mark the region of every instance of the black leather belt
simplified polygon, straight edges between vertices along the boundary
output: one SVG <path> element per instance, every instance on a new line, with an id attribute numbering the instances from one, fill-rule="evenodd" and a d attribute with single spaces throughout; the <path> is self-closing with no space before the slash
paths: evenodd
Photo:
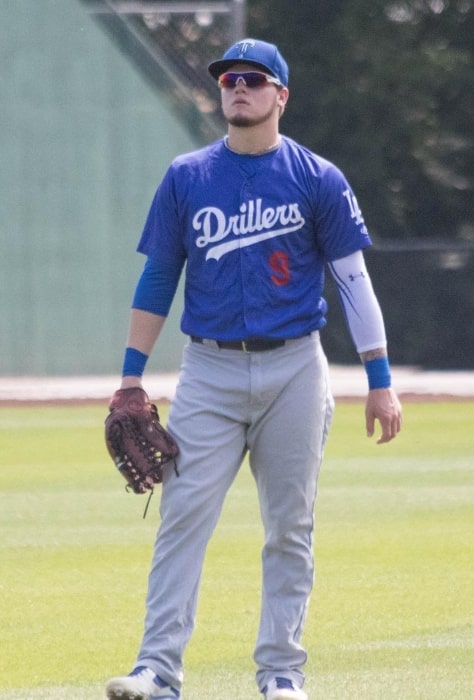
<path id="1" fill-rule="evenodd" d="M 221 349 L 237 350 L 245 352 L 262 352 L 272 350 L 284 346 L 286 342 L 285 340 L 266 339 L 252 339 L 244 341 L 218 341 L 208 340 L 195 336 L 191 336 L 191 341 L 195 343 L 207 345 L 215 345 Z"/>

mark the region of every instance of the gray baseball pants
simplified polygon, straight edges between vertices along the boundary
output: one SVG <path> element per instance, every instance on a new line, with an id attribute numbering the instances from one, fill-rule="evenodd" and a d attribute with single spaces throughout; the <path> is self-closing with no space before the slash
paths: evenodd
<path id="1" fill-rule="evenodd" d="M 251 470 L 256 482 L 265 538 L 262 555 L 263 583 L 260 623 L 254 657 L 257 667 L 257 684 L 261 690 L 273 676 L 285 676 L 302 686 L 306 653 L 300 642 L 314 576 L 313 538 L 315 501 L 318 475 L 333 411 L 333 401 L 329 387 L 327 362 L 320 344 L 319 333 L 288 342 L 284 347 L 269 351 L 248 353 L 192 343 L 185 346 L 176 395 L 170 408 L 168 427 L 180 446 L 177 477 L 172 467 L 166 469 L 160 506 L 161 522 L 156 541 L 149 581 L 144 635 L 137 663 L 151 668 L 166 682 L 179 689 L 183 679 L 183 652 L 193 630 L 200 579 L 206 547 L 219 518 L 225 497 L 248 450 Z"/>

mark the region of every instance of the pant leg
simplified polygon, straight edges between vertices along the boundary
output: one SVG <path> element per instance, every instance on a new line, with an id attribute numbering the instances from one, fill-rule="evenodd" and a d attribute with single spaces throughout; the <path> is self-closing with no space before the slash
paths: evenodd
<path id="1" fill-rule="evenodd" d="M 304 676 L 302 668 L 306 660 L 306 653 L 300 642 L 314 578 L 313 534 L 314 526 L 314 509 L 319 471 L 333 410 L 333 402 L 329 387 L 327 363 L 319 342 L 319 337 L 316 333 L 311 339 L 299 341 L 280 354 L 278 362 L 273 362 L 271 372 L 279 378 L 271 380 L 280 392 L 266 405 L 262 403 L 262 411 L 249 430 L 248 438 L 251 466 L 257 484 L 265 538 L 262 556 L 262 604 L 260 624 L 254 658 L 258 666 L 257 682 L 261 690 L 273 676 L 283 675 L 302 685 Z M 264 367 L 262 377 L 262 399 L 265 395 L 266 377 Z"/>
<path id="2" fill-rule="evenodd" d="M 230 362 L 217 351 L 193 344 L 186 347 L 176 395 L 170 410 L 168 428 L 176 439 L 180 449 L 177 465 L 179 474 L 177 478 L 172 468 L 167 469 L 162 487 L 160 510 L 162 520 L 157 536 L 149 579 L 146 606 L 145 630 L 136 665 L 147 665 L 173 686 L 180 688 L 183 676 L 182 656 L 194 626 L 198 592 L 206 547 L 220 515 L 225 496 L 238 471 L 246 450 L 246 424 L 241 418 L 247 398 L 248 375 L 247 360 L 240 352 L 236 363 Z"/>

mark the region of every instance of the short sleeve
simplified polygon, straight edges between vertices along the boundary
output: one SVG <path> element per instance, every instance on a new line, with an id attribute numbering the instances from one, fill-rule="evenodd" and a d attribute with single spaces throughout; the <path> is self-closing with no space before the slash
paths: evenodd
<path id="1" fill-rule="evenodd" d="M 326 163 L 326 167 L 322 170 L 316 214 L 316 232 L 318 244 L 326 261 L 332 261 L 346 256 L 371 245 L 371 240 L 361 211 L 356 198 L 348 182 L 340 170 L 331 163 Z"/>
<path id="2" fill-rule="evenodd" d="M 154 196 L 137 249 L 137 251 L 151 257 L 168 261 L 172 264 L 182 264 L 185 257 L 185 251 L 182 227 L 180 223 L 179 211 L 174 183 L 173 167 L 170 167 L 164 177 Z"/>

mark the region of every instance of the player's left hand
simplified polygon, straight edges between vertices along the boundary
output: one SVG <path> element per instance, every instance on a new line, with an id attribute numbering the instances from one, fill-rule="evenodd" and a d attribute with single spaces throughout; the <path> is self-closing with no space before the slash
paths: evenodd
<path id="1" fill-rule="evenodd" d="M 375 421 L 378 420 L 382 429 L 382 433 L 377 441 L 377 445 L 391 441 L 400 432 L 402 424 L 402 408 L 397 396 L 392 387 L 370 390 L 367 397 L 365 413 L 367 434 L 369 438 L 374 435 L 375 427 Z"/>

